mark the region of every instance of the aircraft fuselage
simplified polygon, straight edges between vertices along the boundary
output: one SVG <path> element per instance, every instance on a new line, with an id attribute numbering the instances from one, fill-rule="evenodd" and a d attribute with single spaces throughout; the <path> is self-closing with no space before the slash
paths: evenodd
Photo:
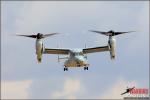
<path id="1" fill-rule="evenodd" d="M 74 50 L 70 50 L 69 57 L 65 62 L 64 66 L 67 67 L 85 67 L 90 65 L 87 63 L 87 61 L 85 54 L 84 56 L 82 49 L 72 49 Z"/>

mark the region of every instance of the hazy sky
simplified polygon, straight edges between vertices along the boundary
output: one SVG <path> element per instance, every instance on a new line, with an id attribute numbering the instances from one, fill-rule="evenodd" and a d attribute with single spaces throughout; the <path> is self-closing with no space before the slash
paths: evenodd
<path id="1" fill-rule="evenodd" d="M 117 1 L 69 1 L 21 1 L 23 2 L 15 1 L 2 1 L 1 10 L 1 47 L 2 47 L 1 51 L 2 57 L 1 66 L 2 78 L 1 83 L 2 89 L 1 87 L 2 98 L 9 99 L 7 98 L 22 99 L 51 99 L 68 98 L 85 99 L 90 98 L 94 99 L 107 98 L 122 98 L 129 95 L 120 96 L 120 95 L 127 87 L 134 86 L 138 88 L 148 88 L 149 84 L 149 13 L 149 5 L 148 1 L 127 1 L 123 2 Z M 58 44 L 62 48 L 84 48 L 85 42 L 88 47 L 102 46 L 107 45 L 108 37 L 87 31 L 92 30 L 107 31 L 111 30 L 120 31 L 136 31 L 138 32 L 116 36 L 117 45 L 116 52 L 117 52 L 115 61 L 111 61 L 109 52 L 97 53 L 88 55 L 88 61 L 90 64 L 88 71 L 84 71 L 83 68 L 70 68 L 68 72 L 63 72 L 63 61 L 60 63 L 57 62 L 57 55 L 43 55 L 42 63 L 38 64 L 36 59 L 35 48 L 35 39 L 17 37 L 13 34 L 35 34 L 39 32 L 44 34 L 49 33 L 57 32 L 62 34 L 52 37 L 43 40 L 45 47 L 56 48 Z"/>

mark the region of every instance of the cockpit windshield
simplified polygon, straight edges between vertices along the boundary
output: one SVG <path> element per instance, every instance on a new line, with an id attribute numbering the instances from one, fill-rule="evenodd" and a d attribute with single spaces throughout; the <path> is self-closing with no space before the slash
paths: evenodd
<path id="1" fill-rule="evenodd" d="M 71 55 L 74 56 L 79 56 L 84 54 L 81 52 L 72 52 Z"/>

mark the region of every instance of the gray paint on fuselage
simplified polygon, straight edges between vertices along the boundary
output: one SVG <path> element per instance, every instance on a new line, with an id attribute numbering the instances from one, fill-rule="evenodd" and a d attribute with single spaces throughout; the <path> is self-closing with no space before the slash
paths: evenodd
<path id="1" fill-rule="evenodd" d="M 83 53 L 83 49 L 71 49 L 69 53 L 69 57 L 67 61 L 66 59 L 64 66 L 67 67 L 83 67 L 88 66 L 87 60 L 85 59 L 85 55 Z"/>

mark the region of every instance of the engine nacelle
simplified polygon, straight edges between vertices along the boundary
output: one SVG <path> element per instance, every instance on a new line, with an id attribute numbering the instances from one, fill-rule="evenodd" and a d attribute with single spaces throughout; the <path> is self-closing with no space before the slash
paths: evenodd
<path id="1" fill-rule="evenodd" d="M 42 43 L 41 39 L 37 39 L 36 42 L 36 52 L 38 63 L 40 63 L 42 59 L 43 49 L 44 51 L 43 41 Z"/>
<path id="2" fill-rule="evenodd" d="M 114 37 L 110 36 L 109 39 L 108 43 L 110 50 L 110 55 L 111 59 L 115 59 L 116 53 L 116 41 Z"/>

